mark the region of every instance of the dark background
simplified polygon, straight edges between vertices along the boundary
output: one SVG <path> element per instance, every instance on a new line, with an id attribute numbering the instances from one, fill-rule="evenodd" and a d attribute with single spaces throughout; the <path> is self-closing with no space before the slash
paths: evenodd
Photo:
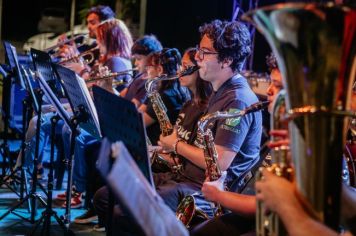
<path id="1" fill-rule="evenodd" d="M 204 23 L 216 19 L 232 20 L 234 0 L 147 0 L 146 25 L 145 34 L 155 34 L 161 41 L 164 47 L 177 47 L 182 53 L 186 48 L 197 45 L 199 41 L 198 27 Z M 3 0 L 3 18 L 2 39 L 5 40 L 19 42 L 14 44 L 18 47 L 30 37 L 37 34 L 37 24 L 40 18 L 41 11 L 46 8 L 53 7 L 65 9 L 69 20 L 71 0 Z M 253 69 L 257 71 L 261 72 L 266 70 L 265 61 L 265 57 L 270 51 L 269 47 L 261 35 L 256 33 L 254 62 L 253 63 Z M 258 3 L 259 7 L 283 1 L 271 0 L 263 0 Z M 100 2 L 114 8 L 115 4 L 115 0 L 108 0 Z M 246 6 L 242 6 L 241 13 L 249 8 L 249 0 L 241 1 Z M 83 1 L 77 0 L 77 12 L 84 7 Z M 76 24 L 80 24 L 81 20 L 78 12 L 76 16 Z M 17 51 L 21 51 L 20 47 Z"/>

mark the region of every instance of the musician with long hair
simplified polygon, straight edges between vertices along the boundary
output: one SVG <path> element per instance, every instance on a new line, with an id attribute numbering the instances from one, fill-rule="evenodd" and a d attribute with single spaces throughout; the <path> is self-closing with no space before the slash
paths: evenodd
<path id="1" fill-rule="evenodd" d="M 100 64 L 103 66 L 107 66 L 110 71 L 117 72 L 132 69 L 130 58 L 131 54 L 132 38 L 126 26 L 121 20 L 111 19 L 100 24 L 97 28 L 97 40 L 101 54 Z M 73 179 L 74 188 L 72 196 L 71 205 L 73 208 L 82 206 L 81 194 L 86 190 L 87 174 L 88 169 L 84 150 L 88 144 L 98 141 L 97 138 L 91 135 L 83 129 L 76 139 L 74 160 Z M 87 79 L 90 75 L 88 70 L 83 63 L 78 62 L 65 65 L 81 74 L 83 78 Z M 66 157 L 69 158 L 70 136 L 71 131 L 68 127 L 64 127 L 62 132 L 64 148 Z M 117 94 L 112 85 L 112 78 L 95 83 L 99 86 L 112 93 Z M 128 81 L 131 79 L 131 75 L 124 75 L 114 79 Z M 66 193 L 57 194 L 57 200 L 65 200 Z M 121 89 L 124 87 L 120 87 L 116 89 Z"/>
<path id="2" fill-rule="evenodd" d="M 190 75 L 181 77 L 179 80 L 181 85 L 187 87 L 191 93 L 192 99 L 185 103 L 183 107 L 180 111 L 175 126 L 176 127 L 175 131 L 182 142 L 185 142 L 194 145 L 197 133 L 197 124 L 199 120 L 204 114 L 208 104 L 212 91 L 211 84 L 200 77 L 197 71 Z M 164 174 L 159 173 L 154 175 L 154 178 L 157 191 L 168 206 L 174 211 L 177 207 L 182 197 L 193 193 L 200 190 L 205 178 L 205 170 L 191 162 L 190 160 L 184 158 L 184 156 L 180 156 L 181 164 L 182 166 L 176 173 Z M 184 54 L 182 60 L 182 71 L 193 66 L 197 66 L 197 62 L 194 57 L 197 51 L 197 48 L 188 48 Z M 167 161 L 171 161 L 172 164 L 175 164 L 170 157 L 169 154 L 161 154 Z"/>
<path id="3" fill-rule="evenodd" d="M 132 69 L 131 58 L 131 48 L 133 44 L 132 36 L 124 22 L 120 20 L 115 19 L 111 19 L 104 22 L 100 24 L 97 28 L 96 35 L 97 41 L 100 51 L 101 57 L 99 62 L 102 66 L 106 66 L 110 72 L 119 72 L 128 70 Z M 113 91 L 112 79 L 106 79 L 98 83 L 99 86 L 104 88 L 109 91 Z M 114 78 L 116 80 L 125 82 L 129 83 L 132 77 L 132 73 Z M 128 86 L 128 84 L 124 84 L 116 87 L 116 89 L 119 92 L 124 88 Z"/>

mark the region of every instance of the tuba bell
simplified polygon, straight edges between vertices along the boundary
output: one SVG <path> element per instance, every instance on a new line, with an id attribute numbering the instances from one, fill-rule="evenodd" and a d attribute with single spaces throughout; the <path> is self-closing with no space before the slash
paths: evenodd
<path id="1" fill-rule="evenodd" d="M 264 35 L 271 47 L 276 57 L 286 90 L 286 106 L 289 116 L 289 130 L 291 142 L 291 150 L 297 187 L 304 200 L 304 203 L 315 217 L 337 231 L 339 225 L 341 178 L 343 142 L 346 129 L 346 116 L 355 115 L 347 111 L 350 107 L 351 86 L 355 77 L 356 65 L 356 10 L 345 6 L 338 6 L 331 3 L 325 4 L 292 4 L 280 4 L 255 10 L 246 14 L 244 18 L 255 24 L 260 32 Z"/>

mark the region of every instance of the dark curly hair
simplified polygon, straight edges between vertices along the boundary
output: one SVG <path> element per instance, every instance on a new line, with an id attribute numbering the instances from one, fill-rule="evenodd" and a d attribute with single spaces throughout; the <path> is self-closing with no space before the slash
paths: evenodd
<path id="1" fill-rule="evenodd" d="M 199 29 L 202 38 L 205 35 L 212 40 L 214 49 L 218 52 L 218 59 L 220 63 L 225 59 L 231 59 L 232 63 L 230 66 L 233 71 L 237 71 L 241 70 L 246 58 L 251 52 L 251 41 L 250 34 L 247 27 L 243 23 L 236 21 L 231 22 L 227 21 L 215 20 L 210 23 L 203 25 Z"/>
<path id="2" fill-rule="evenodd" d="M 272 53 L 270 53 L 270 54 L 266 56 L 266 63 L 268 67 L 268 70 L 271 71 L 275 69 L 278 69 L 278 66 L 276 58 L 274 54 Z"/>
<path id="3" fill-rule="evenodd" d="M 115 18 L 115 14 L 112 9 L 108 6 L 103 5 L 99 5 L 97 6 L 91 7 L 88 11 L 86 15 L 86 19 L 90 14 L 94 14 L 98 15 L 100 22 L 110 19 L 111 19 Z"/>

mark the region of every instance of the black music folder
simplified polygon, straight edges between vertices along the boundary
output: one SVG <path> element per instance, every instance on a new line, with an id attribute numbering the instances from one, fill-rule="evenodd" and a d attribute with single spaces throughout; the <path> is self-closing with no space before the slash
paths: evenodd
<path id="1" fill-rule="evenodd" d="M 25 89 L 25 85 L 24 80 L 22 76 L 21 70 L 19 64 L 17 56 L 16 48 L 10 43 L 6 41 L 3 42 L 3 43 L 5 51 L 6 60 L 10 67 L 10 69 L 14 74 L 15 82 L 20 85 L 23 89 Z"/>
<path id="2" fill-rule="evenodd" d="M 93 86 L 93 91 L 94 101 L 98 114 L 101 131 L 103 136 L 108 138 L 110 142 L 122 141 L 126 146 L 132 156 L 143 173 L 143 174 L 151 184 L 153 186 L 152 176 L 145 137 L 146 137 L 145 128 L 143 122 L 142 114 L 139 112 L 133 103 L 125 99 L 115 95 L 97 86 Z"/>
<path id="3" fill-rule="evenodd" d="M 182 223 L 177 219 L 175 215 L 158 194 L 139 168 L 122 142 L 117 142 L 111 145 L 108 145 L 108 140 L 102 143 L 106 147 L 101 149 L 101 154 L 104 155 L 111 153 L 111 158 L 114 158 L 114 163 L 109 174 L 107 176 L 107 181 L 115 195 L 128 213 L 132 216 L 145 234 L 146 235 L 186 236 L 189 235 L 188 231 Z"/>
<path id="4" fill-rule="evenodd" d="M 70 117 L 69 115 L 54 93 L 53 92 L 40 72 L 37 72 L 36 76 L 39 82 L 41 88 L 47 98 L 50 102 L 56 109 L 57 113 L 63 120 L 68 127 L 70 127 Z"/>
<path id="5" fill-rule="evenodd" d="M 60 80 L 60 82 L 64 89 L 64 92 L 72 108 L 74 113 L 81 107 L 87 114 L 87 119 L 83 122 L 79 122 L 79 127 L 83 129 L 92 135 L 97 138 L 101 138 L 101 134 L 99 122 L 95 106 L 88 89 L 84 80 L 71 70 L 65 67 L 59 65 L 55 65 L 55 71 L 57 75 Z"/>

